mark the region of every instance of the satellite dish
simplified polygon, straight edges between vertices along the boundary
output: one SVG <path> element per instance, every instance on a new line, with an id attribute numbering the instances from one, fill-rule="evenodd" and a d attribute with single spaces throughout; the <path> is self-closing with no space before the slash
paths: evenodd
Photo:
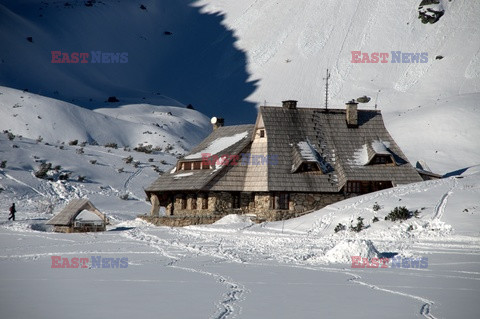
<path id="1" fill-rule="evenodd" d="M 218 121 L 217 117 L 212 117 L 211 120 L 211 124 L 216 124 Z"/>
<path id="2" fill-rule="evenodd" d="M 368 103 L 371 99 L 372 98 L 365 96 L 361 96 L 363 97 L 360 97 L 356 99 L 358 101 L 356 102 L 363 103 Z"/>

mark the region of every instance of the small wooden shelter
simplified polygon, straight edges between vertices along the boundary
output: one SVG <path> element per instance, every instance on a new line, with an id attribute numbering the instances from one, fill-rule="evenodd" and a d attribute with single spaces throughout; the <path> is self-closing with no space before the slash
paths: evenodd
<path id="1" fill-rule="evenodd" d="M 101 213 L 88 199 L 75 199 L 70 201 L 66 207 L 59 213 L 47 222 L 47 225 L 53 225 L 56 232 L 70 233 L 77 232 L 90 232 L 105 231 L 108 220 L 105 214 Z M 75 220 L 80 213 L 85 210 L 91 212 L 98 216 L 100 220 Z"/>

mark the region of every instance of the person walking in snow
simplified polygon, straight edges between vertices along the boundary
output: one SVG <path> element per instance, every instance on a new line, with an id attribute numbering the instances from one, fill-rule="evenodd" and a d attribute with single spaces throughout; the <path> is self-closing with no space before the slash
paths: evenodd
<path id="1" fill-rule="evenodd" d="M 15 207 L 15 203 L 13 203 L 9 210 L 10 210 L 10 214 L 8 220 L 13 219 L 14 222 L 15 220 L 15 215 L 16 211 Z"/>

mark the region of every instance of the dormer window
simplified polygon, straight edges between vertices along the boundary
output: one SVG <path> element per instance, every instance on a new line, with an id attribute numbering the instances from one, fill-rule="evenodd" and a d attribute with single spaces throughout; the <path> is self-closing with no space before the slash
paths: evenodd
<path id="1" fill-rule="evenodd" d="M 308 140 L 299 142 L 293 147 L 292 154 L 292 164 L 291 173 L 312 172 L 317 172 L 321 174 L 326 174 L 333 171 L 333 168 L 317 150 L 314 145 L 312 145 Z"/>
<path id="2" fill-rule="evenodd" d="M 298 171 L 301 172 L 305 172 L 318 171 L 320 170 L 317 164 L 318 163 L 310 163 L 306 162 L 308 163 L 303 163 L 300 167 Z"/>
<path id="3" fill-rule="evenodd" d="M 265 131 L 266 130 L 262 129 L 258 132 L 260 133 L 260 138 L 264 138 L 265 136 Z"/>
<path id="4" fill-rule="evenodd" d="M 371 164 L 389 164 L 393 163 L 392 157 L 387 155 L 377 155 L 372 159 Z"/>
<path id="5" fill-rule="evenodd" d="M 209 169 L 211 168 L 209 164 L 201 161 L 196 161 L 194 162 L 181 162 L 179 165 L 179 170 L 189 171 L 192 170 L 198 170 Z"/>

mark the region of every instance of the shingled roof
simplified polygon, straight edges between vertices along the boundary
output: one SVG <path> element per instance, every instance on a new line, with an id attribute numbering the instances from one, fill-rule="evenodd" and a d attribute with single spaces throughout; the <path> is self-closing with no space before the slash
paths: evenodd
<path id="1" fill-rule="evenodd" d="M 212 157 L 225 155 L 238 154 L 250 144 L 254 125 L 243 125 L 220 127 L 215 130 L 203 141 L 188 154 L 178 161 L 180 163 L 185 162 L 202 161 L 202 153 L 209 153 Z M 145 190 L 146 192 L 159 191 L 203 190 L 207 190 L 207 185 L 224 167 L 218 166 L 213 169 L 179 171 L 176 169 L 172 172 L 161 176 L 151 185 Z"/>
<path id="2" fill-rule="evenodd" d="M 268 154 L 280 154 L 279 165 L 268 166 L 268 183 L 270 191 L 327 192 L 338 192 L 345 185 L 346 181 L 392 181 L 394 185 L 421 181 L 420 177 L 409 163 L 403 153 L 385 128 L 380 110 L 358 110 L 358 127 L 348 127 L 346 123 L 346 110 L 340 109 L 296 108 L 292 109 L 262 106 L 260 110 L 268 137 Z M 293 148 L 297 147 L 299 143 L 307 143 L 312 146 L 326 162 L 335 169 L 330 172 L 321 174 L 316 172 L 292 173 L 292 165 L 296 164 L 295 159 L 291 156 Z M 396 165 L 368 165 L 368 148 L 372 149 L 375 156 L 374 146 L 380 152 L 379 144 L 388 145 L 388 151 L 396 161 Z M 366 148 L 367 162 L 361 163 L 358 159 L 358 153 Z"/>
<path id="3" fill-rule="evenodd" d="M 222 127 L 216 130 L 179 162 L 201 160 L 201 154 L 206 151 L 217 152 L 211 155 L 250 153 L 261 150 L 271 156 L 276 156 L 277 162 L 273 165 L 255 167 L 242 165 L 230 166 L 218 166 L 214 169 L 179 171 L 161 176 L 145 192 L 194 190 L 199 191 L 248 191 L 317 192 L 340 192 L 348 181 L 391 181 L 394 185 L 415 182 L 422 180 L 388 132 L 385 128 L 381 112 L 376 110 L 358 110 L 358 124 L 353 127 L 346 124 L 346 109 L 329 109 L 261 106 L 256 124 L 260 121 L 264 127 L 268 142 L 260 145 L 252 144 L 252 137 L 258 127 L 251 125 L 245 125 Z M 372 165 L 375 156 L 389 156 L 393 163 L 389 165 Z M 317 165 L 318 170 L 307 171 L 300 169 L 304 163 Z M 221 149 L 222 143 L 229 146 Z"/>
<path id="4" fill-rule="evenodd" d="M 47 222 L 48 225 L 63 226 L 72 226 L 76 218 L 83 210 L 87 210 L 95 214 L 99 217 L 104 221 L 107 222 L 106 216 L 97 210 L 93 204 L 87 199 L 72 199 L 68 204 L 63 210 Z"/>

